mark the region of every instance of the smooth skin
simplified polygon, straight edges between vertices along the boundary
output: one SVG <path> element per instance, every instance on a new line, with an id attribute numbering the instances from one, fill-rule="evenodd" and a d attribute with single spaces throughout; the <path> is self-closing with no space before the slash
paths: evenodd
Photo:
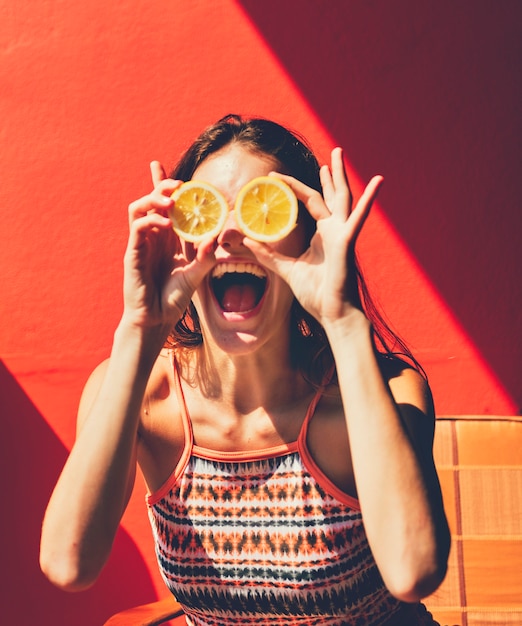
<path id="1" fill-rule="evenodd" d="M 285 239 L 271 246 L 245 238 L 236 225 L 233 212 L 216 240 L 205 241 L 197 247 L 178 241 L 167 216 L 173 190 L 182 183 L 168 179 L 158 161 L 151 164 L 154 191 L 129 206 L 130 234 L 124 260 L 124 312 L 115 333 L 111 356 L 93 372 L 83 392 L 79 410 L 77 439 L 53 493 L 43 523 L 40 566 L 53 583 L 69 591 L 82 590 L 94 583 L 107 559 L 134 483 L 137 460 L 151 492 L 159 488 L 172 472 L 183 450 L 184 438 L 170 358 L 162 345 L 192 298 L 199 316 L 205 341 L 183 371 L 183 388 L 197 444 L 219 450 L 255 450 L 295 440 L 314 390 L 291 365 L 289 355 L 289 312 L 294 297 L 323 325 L 334 354 L 339 385 L 329 385 L 310 424 L 308 444 L 315 461 L 335 485 L 359 499 L 368 540 L 386 586 L 398 599 L 415 602 L 435 590 L 445 575 L 449 546 L 449 534 L 432 455 L 434 416 L 431 394 L 423 377 L 415 369 L 376 358 L 369 321 L 349 299 L 347 260 L 384 180 L 379 176 L 372 178 L 354 208 L 340 148 L 332 151 L 331 164 L 320 169 L 324 196 L 291 177 L 273 173 L 278 163 L 233 143 L 207 158 L 193 175 L 218 187 L 232 207 L 239 189 L 253 177 L 271 174 L 287 182 L 317 222 L 317 230 L 307 250 L 299 227 Z M 268 274 L 266 293 L 255 314 L 224 314 L 211 294 L 209 277 L 216 264 L 223 262 L 257 262 Z"/>

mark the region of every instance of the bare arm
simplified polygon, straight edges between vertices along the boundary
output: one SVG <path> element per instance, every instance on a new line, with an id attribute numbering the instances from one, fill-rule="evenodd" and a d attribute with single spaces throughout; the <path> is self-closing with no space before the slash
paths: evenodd
<path id="1" fill-rule="evenodd" d="M 379 175 L 371 180 L 354 209 L 340 149 L 332 151 L 332 167 L 321 168 L 323 195 L 290 177 L 281 175 L 291 186 L 317 222 L 317 230 L 308 249 L 297 259 L 283 256 L 273 248 L 248 240 L 248 245 L 260 260 L 287 281 L 301 305 L 321 323 L 326 332 L 334 354 L 350 443 L 355 480 L 369 543 L 386 585 L 395 596 L 407 601 L 414 601 L 430 593 L 439 585 L 445 574 L 449 547 L 449 535 L 431 451 L 434 417 L 430 393 L 423 378 L 413 370 L 405 369 L 399 376 L 385 377 L 378 363 L 372 340 L 371 323 L 353 301 L 354 277 L 350 275 L 350 260 L 355 243 L 378 192 L 382 179 Z"/>
<path id="2" fill-rule="evenodd" d="M 170 330 L 184 311 L 194 290 L 213 262 L 212 241 L 202 243 L 189 263 L 181 254 L 166 211 L 172 203 L 170 195 L 180 182 L 164 179 L 163 169 L 156 162 L 153 166 L 154 191 L 129 206 L 130 235 L 124 259 L 124 309 L 121 321 L 115 333 L 110 359 L 92 374 L 84 391 L 79 409 L 77 438 L 50 500 L 43 523 L 40 556 L 41 568 L 51 581 L 62 588 L 73 591 L 86 588 L 96 580 L 109 555 L 118 526 L 130 496 L 135 476 L 140 412 L 150 373 Z"/>
<path id="3" fill-rule="evenodd" d="M 84 390 L 79 410 L 77 439 L 49 502 L 43 525 L 40 558 L 43 571 L 56 585 L 71 591 L 84 589 L 95 581 L 109 556 L 116 532 L 133 487 L 136 465 L 137 431 L 142 400 L 151 366 L 154 362 L 158 341 L 148 342 L 146 337 L 121 325 L 116 332 L 111 358 L 93 372 Z"/>
<path id="4" fill-rule="evenodd" d="M 449 535 L 438 481 L 432 456 L 434 416 L 430 393 L 425 381 L 417 371 L 407 368 L 388 382 L 383 376 L 373 349 L 369 322 L 362 316 L 357 322 L 344 320 L 338 324 L 328 327 L 327 331 L 334 353 L 348 430 L 356 484 L 368 541 L 387 587 L 397 597 L 406 601 L 416 601 L 435 590 L 445 575 L 449 545 Z"/>

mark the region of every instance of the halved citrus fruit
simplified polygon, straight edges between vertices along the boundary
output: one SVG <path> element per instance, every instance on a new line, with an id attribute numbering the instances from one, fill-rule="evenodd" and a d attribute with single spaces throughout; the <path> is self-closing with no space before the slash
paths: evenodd
<path id="1" fill-rule="evenodd" d="M 291 232 L 296 224 L 298 212 L 298 203 L 295 194 L 287 184 L 278 178 L 266 176 L 262 176 L 253 179 L 242 188 L 237 197 L 234 209 L 238 225 L 245 235 L 258 241 L 265 242 L 274 242 L 283 238 Z"/>
<path id="2" fill-rule="evenodd" d="M 220 192 L 207 182 L 192 180 L 184 183 L 173 192 L 172 197 L 174 204 L 169 214 L 175 232 L 186 241 L 197 243 L 207 238 L 218 235 L 224 226 L 229 210 L 227 202 Z"/>

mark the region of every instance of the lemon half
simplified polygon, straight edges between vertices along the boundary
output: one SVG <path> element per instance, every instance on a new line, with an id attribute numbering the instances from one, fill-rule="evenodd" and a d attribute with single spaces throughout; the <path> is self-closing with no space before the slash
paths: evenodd
<path id="1" fill-rule="evenodd" d="M 238 225 L 246 236 L 261 242 L 275 242 L 287 236 L 296 225 L 298 213 L 298 203 L 295 194 L 287 184 L 278 178 L 266 176 L 262 176 L 253 179 L 242 188 L 237 197 L 234 209 Z"/>
<path id="2" fill-rule="evenodd" d="M 186 241 L 197 243 L 207 238 L 216 237 L 223 229 L 229 210 L 227 202 L 221 193 L 210 184 L 202 181 L 192 180 L 184 183 L 173 192 L 172 197 L 174 204 L 169 214 L 175 232 Z"/>

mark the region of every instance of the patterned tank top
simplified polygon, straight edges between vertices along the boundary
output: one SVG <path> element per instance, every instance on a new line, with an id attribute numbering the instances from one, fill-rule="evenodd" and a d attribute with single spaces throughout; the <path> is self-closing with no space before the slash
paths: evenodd
<path id="1" fill-rule="evenodd" d="M 422 604 L 405 604 L 392 597 L 384 585 L 367 542 L 358 501 L 342 492 L 318 469 L 307 448 L 305 435 L 320 396 L 319 392 L 310 404 L 297 441 L 263 450 L 243 452 L 215 451 L 196 446 L 178 375 L 176 381 L 185 433 L 185 448 L 179 463 L 165 484 L 155 492 L 146 496 L 160 570 L 166 584 L 185 610 L 187 624 L 194 626 L 347 626 L 436 625 Z"/>

